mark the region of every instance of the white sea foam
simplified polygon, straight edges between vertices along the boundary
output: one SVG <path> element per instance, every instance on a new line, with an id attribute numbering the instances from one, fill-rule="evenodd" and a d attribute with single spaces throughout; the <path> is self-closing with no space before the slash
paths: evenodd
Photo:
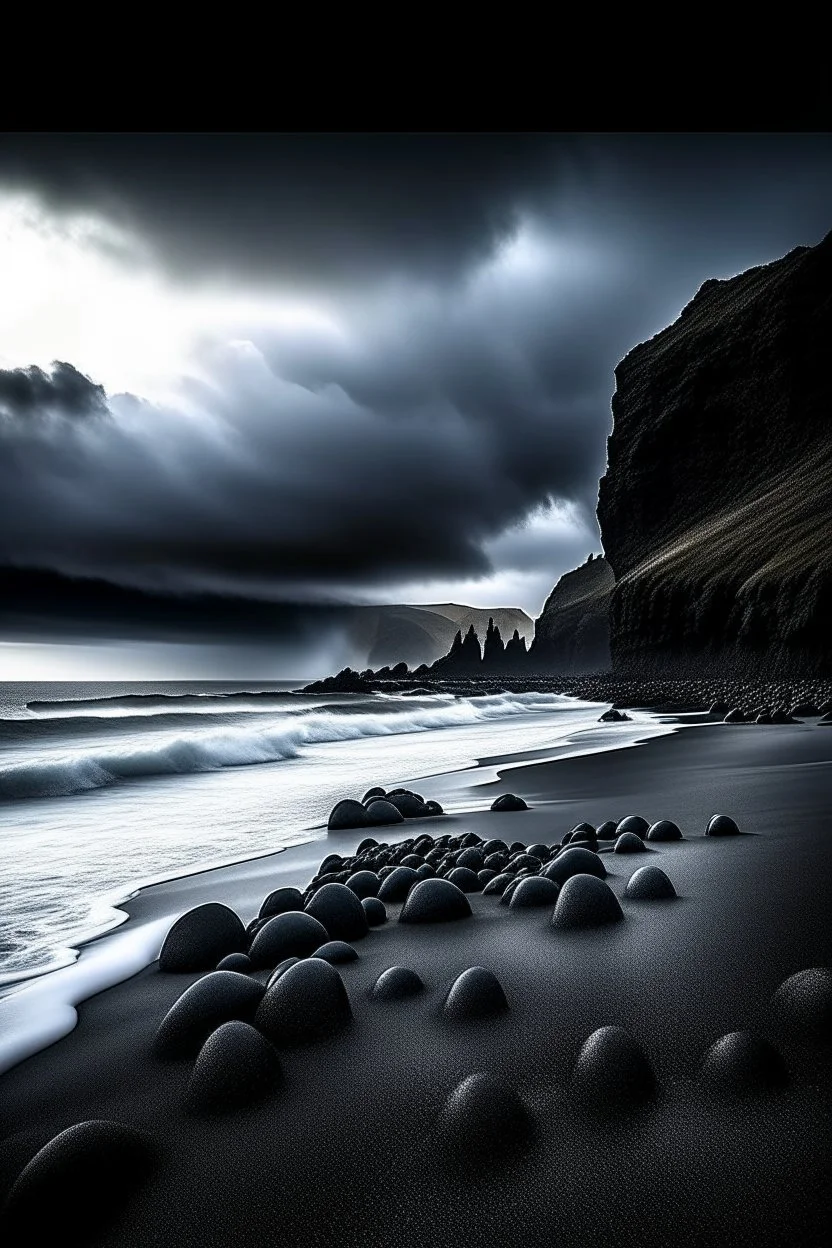
<path id="1" fill-rule="evenodd" d="M 571 699 L 559 695 L 506 693 L 475 698 L 438 697 L 431 706 L 413 705 L 408 699 L 378 698 L 378 709 L 358 709 L 351 715 L 321 709 L 276 715 L 268 725 L 257 724 L 207 731 L 192 731 L 154 736 L 152 742 L 123 740 L 117 744 L 100 742 L 75 750 L 43 750 L 23 761 L 0 768 L 0 800 L 11 801 L 28 798 L 68 796 L 143 777 L 191 774 L 275 762 L 297 757 L 305 746 L 466 726 L 517 715 L 556 710 L 574 705 Z"/>

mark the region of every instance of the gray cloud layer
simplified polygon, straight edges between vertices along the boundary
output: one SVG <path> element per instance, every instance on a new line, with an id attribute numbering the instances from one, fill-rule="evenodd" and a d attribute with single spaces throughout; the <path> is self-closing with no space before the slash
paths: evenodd
<path id="1" fill-rule="evenodd" d="M 224 271 L 239 281 L 292 279 L 310 289 L 328 288 L 340 330 L 236 328 L 250 349 L 206 346 L 202 364 L 211 384 L 191 381 L 183 391 L 188 417 L 132 396 L 108 396 L 71 364 L 0 371 L 0 564 L 46 568 L 171 594 L 204 590 L 264 599 L 321 600 L 388 584 L 486 576 L 495 542 L 512 567 L 565 570 L 558 551 L 499 536 L 550 501 L 573 508 L 576 523 L 564 557 L 574 558 L 575 531 L 597 550 L 593 516 L 616 363 L 629 348 L 670 321 L 706 277 L 724 275 L 819 238 L 832 223 L 832 164 L 827 136 L 591 137 L 456 136 L 276 138 L 268 136 L 39 137 L 25 145 L 6 135 L 0 142 L 0 185 L 37 187 L 55 207 L 120 212 L 179 275 Z M 529 230 L 529 254 L 500 253 L 521 225 Z"/>

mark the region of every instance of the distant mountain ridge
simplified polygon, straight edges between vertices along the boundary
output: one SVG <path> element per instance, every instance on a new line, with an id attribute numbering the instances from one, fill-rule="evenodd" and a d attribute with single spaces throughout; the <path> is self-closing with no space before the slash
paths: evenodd
<path id="1" fill-rule="evenodd" d="M 349 642 L 355 653 L 354 664 L 360 668 L 370 667 L 375 668 L 406 662 L 411 669 L 424 663 L 430 664 L 448 652 L 458 629 L 464 634 L 471 628 L 484 634 L 491 617 L 503 634 L 510 637 L 516 629 L 521 637 L 529 639 L 533 634 L 534 624 L 531 618 L 519 608 L 474 608 L 461 603 L 417 605 L 397 604 L 343 608 Z"/>

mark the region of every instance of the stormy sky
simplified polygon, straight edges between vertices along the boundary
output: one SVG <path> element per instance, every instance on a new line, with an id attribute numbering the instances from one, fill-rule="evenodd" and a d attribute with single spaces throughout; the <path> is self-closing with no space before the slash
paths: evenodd
<path id="1" fill-rule="evenodd" d="M 671 322 L 707 277 L 725 277 L 819 239 L 832 227 L 832 138 L 828 135 L 27 135 L 0 135 L 0 678 L 262 677 L 318 674 L 337 659 L 338 603 L 463 601 L 477 606 L 521 606 L 534 617 L 558 576 L 601 548 L 593 513 L 609 428 L 614 366 L 627 351 Z"/>

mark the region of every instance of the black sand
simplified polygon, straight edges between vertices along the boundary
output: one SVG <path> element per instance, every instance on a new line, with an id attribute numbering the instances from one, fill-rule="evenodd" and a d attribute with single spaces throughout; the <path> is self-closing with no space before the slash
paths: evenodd
<path id="1" fill-rule="evenodd" d="M 550 925 L 550 908 L 511 909 L 493 896 L 469 895 L 473 917 L 441 924 L 398 924 L 399 905 L 388 906 L 389 921 L 354 943 L 359 959 L 336 967 L 348 992 L 354 1021 L 333 1036 L 304 1048 L 280 1049 L 281 1080 L 273 1093 L 251 1108 L 199 1117 L 183 1107 L 194 1060 L 162 1061 L 150 1051 L 161 1018 L 197 974 L 162 974 L 154 967 L 81 1005 L 79 1026 L 68 1037 L 0 1077 L 0 1182 L 5 1192 L 34 1152 L 60 1131 L 86 1119 L 105 1118 L 147 1131 L 158 1151 L 154 1170 L 97 1239 L 81 1206 L 57 1233 L 63 1243 L 115 1245 L 359 1245 L 369 1248 L 427 1245 L 815 1245 L 830 1231 L 829 1207 L 832 1046 L 806 1034 L 783 1036 L 767 1003 L 784 977 L 808 967 L 832 965 L 829 798 L 832 733 L 809 724 L 785 728 L 699 727 L 633 749 L 513 769 L 492 793 L 517 792 L 534 807 L 527 812 L 425 820 L 375 832 L 377 839 L 471 830 L 482 836 L 551 844 L 581 819 L 596 824 L 633 813 L 677 822 L 686 839 L 649 845 L 643 855 L 602 854 L 625 919 L 606 927 L 561 932 Z M 233 904 L 247 923 L 270 890 L 297 881 L 298 862 L 317 864 L 328 852 L 352 852 L 363 835 L 337 833 L 311 847 L 149 890 L 129 906 L 139 919 L 181 892 L 185 907 L 212 899 Z M 656 1092 L 633 1102 L 609 1094 L 598 1108 L 570 1072 L 590 1033 L 607 1025 L 625 1028 L 655 1071 Z M 704 1054 L 723 1034 L 746 1030 L 772 1042 L 786 1061 L 787 1083 L 741 1094 L 697 1074 Z M 453 981 L 469 967 L 486 967 L 501 983 L 510 1008 L 483 1020 L 449 1018 L 441 1008 Z M 623 898 L 629 876 L 647 864 L 663 868 L 679 897 L 650 903 Z M 399 1000 L 370 997 L 383 970 L 398 965 L 417 971 L 426 990 Z M 745 836 L 704 838 L 711 814 L 733 815 Z M 459 1083 L 483 1071 L 497 1083 L 476 1085 L 444 1107 Z"/>

